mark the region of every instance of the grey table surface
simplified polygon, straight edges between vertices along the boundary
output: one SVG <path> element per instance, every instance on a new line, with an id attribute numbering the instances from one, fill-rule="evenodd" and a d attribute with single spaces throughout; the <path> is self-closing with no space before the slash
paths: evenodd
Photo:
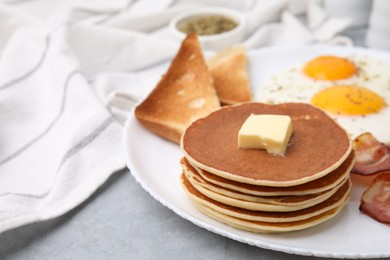
<path id="1" fill-rule="evenodd" d="M 63 216 L 47 221 L 28 225 L 0 234 L 0 259 L 239 259 L 310 259 L 315 257 L 293 255 L 264 249 L 231 240 L 203 229 L 180 217 L 154 199 L 137 183 L 128 169 L 116 173 L 84 203 Z M 352 38 L 357 46 L 363 46 L 365 29 L 361 28 L 347 30 L 344 34 Z"/>

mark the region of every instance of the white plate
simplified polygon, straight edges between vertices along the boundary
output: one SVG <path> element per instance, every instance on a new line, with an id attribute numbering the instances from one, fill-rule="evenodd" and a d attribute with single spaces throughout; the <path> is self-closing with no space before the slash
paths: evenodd
<path id="1" fill-rule="evenodd" d="M 283 234 L 257 234 L 239 230 L 218 222 L 204 215 L 193 206 L 181 186 L 179 179 L 181 168 L 179 162 L 182 155 L 180 147 L 153 134 L 140 125 L 132 112 L 128 118 L 124 130 L 124 147 L 127 164 L 136 180 L 156 199 L 182 217 L 203 228 L 229 238 L 263 248 L 289 253 L 326 257 L 347 258 L 390 257 L 390 226 L 378 223 L 358 211 L 359 200 L 367 182 L 367 177 L 353 178 L 353 186 L 351 199 L 341 213 L 332 219 L 315 227 L 300 231 Z M 274 48 L 250 51 L 248 55 L 250 59 L 250 70 L 252 85 L 257 87 L 263 79 L 273 73 L 282 70 L 320 54 L 332 54 L 347 55 L 353 53 L 364 53 L 373 56 L 390 60 L 390 54 L 366 49 L 323 46 L 317 45 L 308 47 L 288 48 Z"/>

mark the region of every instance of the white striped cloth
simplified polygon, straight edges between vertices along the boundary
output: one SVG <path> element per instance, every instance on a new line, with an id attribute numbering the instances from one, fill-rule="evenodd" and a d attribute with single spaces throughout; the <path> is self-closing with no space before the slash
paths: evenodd
<path id="1" fill-rule="evenodd" d="M 9 0 L 0 2 L 0 232 L 30 223 L 49 219 L 65 213 L 83 202 L 113 173 L 125 167 L 121 144 L 122 123 L 131 107 L 151 90 L 164 72 L 180 43 L 171 37 L 166 25 L 175 14 L 186 9 L 205 4 L 228 6 L 247 13 L 252 18 L 266 10 L 268 18 L 252 23 L 253 37 L 248 37 L 247 46 L 263 45 L 267 42 L 278 43 L 278 39 L 270 40 L 269 35 L 274 35 L 275 23 L 269 29 L 258 26 L 278 19 L 286 6 L 287 0 L 273 1 L 267 10 L 259 8 L 260 4 L 264 5 L 269 1 L 234 1 L 215 0 L 203 1 L 145 0 L 132 2 L 124 0 L 101 1 Z M 302 44 L 312 40 L 310 31 L 303 29 L 295 21 L 288 26 L 302 31 Z"/>
<path id="2" fill-rule="evenodd" d="M 4 231 L 24 224 L 51 218 L 67 212 L 90 196 L 111 174 L 125 166 L 121 155 L 120 126 L 96 97 L 77 60 L 63 41 L 65 27 L 51 32 L 25 30 L 16 32 L 8 42 L 2 53 L 0 63 L 0 231 Z"/>

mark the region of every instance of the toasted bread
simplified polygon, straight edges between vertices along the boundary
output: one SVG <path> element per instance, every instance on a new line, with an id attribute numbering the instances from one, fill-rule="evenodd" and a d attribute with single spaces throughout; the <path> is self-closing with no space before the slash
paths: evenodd
<path id="1" fill-rule="evenodd" d="M 229 105 L 244 102 L 251 101 L 252 97 L 249 77 L 248 72 L 248 62 L 244 47 L 239 45 L 221 51 L 208 60 L 208 67 L 214 80 L 214 86 L 217 92 L 218 97 L 223 105 Z"/>
<path id="2" fill-rule="evenodd" d="M 166 73 L 146 99 L 135 108 L 135 116 L 145 127 L 160 136 L 176 143 L 180 142 L 181 135 L 190 124 L 197 119 L 207 115 L 211 112 L 220 108 L 220 103 L 213 84 L 213 80 L 209 72 L 196 34 L 189 34 L 183 41 L 179 50 Z"/>

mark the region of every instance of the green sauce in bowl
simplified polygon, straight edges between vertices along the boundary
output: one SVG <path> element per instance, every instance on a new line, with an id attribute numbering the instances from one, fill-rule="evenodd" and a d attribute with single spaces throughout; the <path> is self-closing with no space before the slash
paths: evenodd
<path id="1" fill-rule="evenodd" d="M 197 33 L 199 35 L 213 35 L 223 33 L 231 30 L 237 27 L 238 23 L 231 19 L 225 17 L 221 15 L 203 15 L 199 16 L 193 16 L 183 20 L 177 26 L 178 30 L 182 32 L 187 34 L 193 32 Z"/>

